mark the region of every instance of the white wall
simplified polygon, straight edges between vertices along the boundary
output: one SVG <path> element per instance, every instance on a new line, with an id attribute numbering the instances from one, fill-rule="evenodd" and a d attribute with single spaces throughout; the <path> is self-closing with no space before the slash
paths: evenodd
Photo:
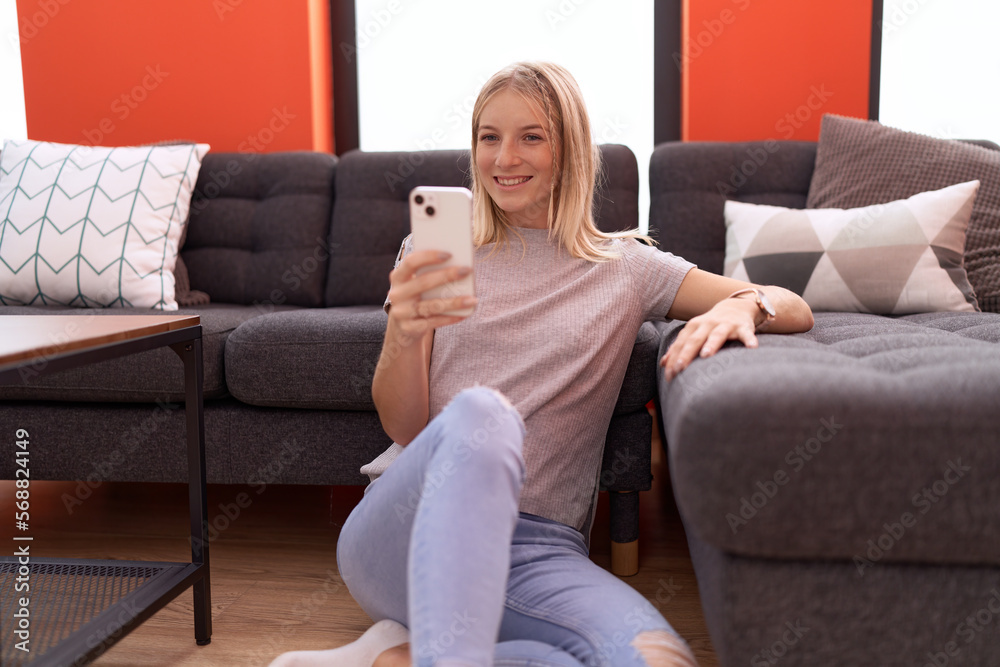
<path id="1" fill-rule="evenodd" d="M 16 0 L 0 0 L 0 75 L 0 139 L 27 139 L 23 81 L 17 27 Z"/>
<path id="2" fill-rule="evenodd" d="M 481 85 L 496 71 L 518 60 L 549 60 L 565 66 L 581 85 L 598 143 L 621 143 L 629 146 L 638 158 L 641 183 L 640 222 L 644 229 L 648 218 L 648 164 L 653 145 L 653 0 L 507 0 L 503 3 L 462 0 L 357 0 L 360 146 L 365 150 L 421 150 L 471 147 L 471 110 Z"/>
<path id="3" fill-rule="evenodd" d="M 884 0 L 879 120 L 884 124 L 937 137 L 988 139 L 1000 144 L 1000 86 L 996 83 L 1000 77 L 1000 4 L 993 0 Z"/>

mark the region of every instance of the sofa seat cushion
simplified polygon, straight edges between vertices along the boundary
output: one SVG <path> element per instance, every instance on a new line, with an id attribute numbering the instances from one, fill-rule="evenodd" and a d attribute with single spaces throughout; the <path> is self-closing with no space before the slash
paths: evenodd
<path id="1" fill-rule="evenodd" d="M 0 400 L 37 400 L 103 402 L 135 402 L 182 401 L 184 396 L 183 368 L 176 354 L 168 348 L 162 348 L 44 376 L 29 377 L 25 385 L 0 387 Z M 203 333 L 202 344 L 204 369 L 203 390 L 206 400 L 227 396 L 224 366 L 224 354 L 226 339 L 239 325 L 264 313 L 260 307 L 225 304 L 210 304 L 183 308 L 171 314 L 200 316 Z M 100 316 L 129 314 L 121 309 L 87 309 L 56 307 L 11 307 L 0 308 L 0 315 L 87 315 Z M 144 309 L 134 312 L 139 315 L 163 313 Z M 289 309 L 289 307 L 267 307 L 270 309 Z"/>
<path id="2" fill-rule="evenodd" d="M 380 306 L 351 306 L 275 313 L 254 319 L 237 328 L 226 342 L 226 382 L 232 395 L 243 402 L 256 406 L 346 410 L 375 410 L 371 395 L 371 386 L 382 345 L 387 317 Z"/>
<path id="3" fill-rule="evenodd" d="M 382 347 L 387 317 L 380 306 L 346 306 L 323 309 L 307 309 L 265 315 L 244 323 L 229 337 L 226 346 L 226 383 L 231 394 L 242 402 L 257 406 L 347 410 L 376 410 L 371 395 L 371 384 Z M 642 411 L 655 394 L 659 334 L 651 323 L 646 323 L 640 329 L 629 363 L 614 414 L 619 415 Z"/>
<path id="4" fill-rule="evenodd" d="M 1000 539 L 1000 315 L 988 313 L 932 313 L 892 318 L 868 314 L 817 313 L 814 330 L 798 335 L 761 335 L 758 350 L 730 344 L 712 358 L 698 360 L 669 384 L 661 378 L 659 387 L 675 494 L 688 529 L 705 542 L 730 553 L 758 557 L 852 559 L 861 573 L 881 562 L 995 563 Z M 661 351 L 672 341 L 679 326 L 665 327 Z"/>

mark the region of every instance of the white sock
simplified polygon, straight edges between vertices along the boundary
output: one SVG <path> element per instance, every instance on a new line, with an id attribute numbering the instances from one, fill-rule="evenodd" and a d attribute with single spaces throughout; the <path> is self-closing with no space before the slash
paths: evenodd
<path id="1" fill-rule="evenodd" d="M 309 651 L 295 651 L 282 654 L 271 663 L 269 667 L 371 667 L 377 657 L 386 650 L 408 642 L 408 630 L 398 623 L 389 619 L 384 619 L 374 624 L 356 641 L 334 649 Z"/>

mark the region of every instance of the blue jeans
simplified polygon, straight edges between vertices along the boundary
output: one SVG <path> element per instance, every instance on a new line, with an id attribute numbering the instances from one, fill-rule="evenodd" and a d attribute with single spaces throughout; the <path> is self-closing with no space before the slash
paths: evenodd
<path id="1" fill-rule="evenodd" d="M 375 620 L 390 618 L 409 628 L 413 664 L 598 666 L 647 664 L 632 643 L 639 633 L 654 630 L 673 632 L 666 620 L 641 594 L 589 560 L 583 534 L 561 523 L 518 512 L 518 498 L 525 475 L 521 449 L 525 427 L 515 408 L 492 389 L 478 387 L 462 391 L 405 449 L 382 476 L 372 483 L 342 528 L 337 546 L 338 570 L 356 601 Z"/>

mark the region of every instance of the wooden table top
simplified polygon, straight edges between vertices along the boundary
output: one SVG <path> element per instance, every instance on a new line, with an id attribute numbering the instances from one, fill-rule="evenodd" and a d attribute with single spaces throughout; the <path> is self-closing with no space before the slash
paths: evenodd
<path id="1" fill-rule="evenodd" d="M 134 339 L 153 334 L 200 325 L 200 317 L 191 315 L 97 315 L 93 313 L 84 313 L 79 315 L 0 315 L 0 367 L 24 361 L 57 355 L 67 352 L 97 347 L 108 343 Z"/>

